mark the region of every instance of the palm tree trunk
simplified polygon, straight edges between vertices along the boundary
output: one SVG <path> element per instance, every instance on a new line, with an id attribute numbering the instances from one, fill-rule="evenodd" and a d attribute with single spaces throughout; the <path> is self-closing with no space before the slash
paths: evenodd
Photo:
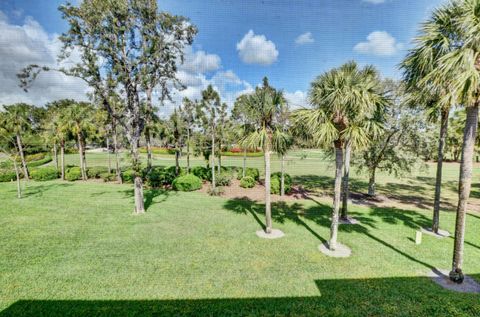
<path id="1" fill-rule="evenodd" d="M 334 191 L 334 195 L 332 215 L 332 221 L 331 226 L 330 235 L 329 250 L 336 251 L 338 231 L 339 213 L 340 206 L 342 178 L 343 158 L 343 149 L 341 141 L 335 141 L 335 161 L 336 165 L 335 174 Z"/>
<path id="2" fill-rule="evenodd" d="M 246 176 L 246 162 L 247 154 L 247 150 L 245 147 L 243 155 L 243 165 L 242 178 Z"/>
<path id="3" fill-rule="evenodd" d="M 351 143 L 347 142 L 345 146 L 345 157 L 344 172 L 342 186 L 342 203 L 341 218 L 344 220 L 348 220 L 348 211 L 349 189 L 349 175 L 350 169 L 351 147 Z"/>
<path id="4" fill-rule="evenodd" d="M 285 155 L 282 155 L 281 160 L 281 192 L 281 196 L 282 198 L 285 194 L 285 176 L 284 178 L 285 170 Z"/>
<path id="5" fill-rule="evenodd" d="M 465 224 L 468 199 L 470 195 L 473 162 L 473 158 L 478 121 L 479 102 L 476 102 L 474 106 L 467 107 L 466 112 L 466 119 L 464 133 L 460 170 L 459 189 L 459 197 L 457 209 L 455 230 L 454 247 L 452 266 L 452 270 L 450 273 L 450 279 L 458 283 L 462 283 L 464 277 L 462 272 L 465 229 Z"/>
<path id="6" fill-rule="evenodd" d="M 368 196 L 373 197 L 375 197 L 376 193 L 376 178 L 375 180 L 376 172 L 376 166 L 372 166 L 374 167 L 371 167 L 370 172 L 368 188 Z"/>
<path id="7" fill-rule="evenodd" d="M 442 177 L 442 171 L 443 161 L 445 142 L 448 132 L 448 128 L 449 110 L 443 110 L 441 116 L 441 124 L 439 140 L 438 149 L 437 169 L 435 189 L 434 206 L 432 224 L 432 231 L 438 234 L 439 226 L 440 204 L 441 193 Z"/>
<path id="8" fill-rule="evenodd" d="M 24 175 L 24 177 L 28 182 L 29 178 L 29 173 L 28 168 L 25 157 L 23 146 L 20 134 L 18 133 L 16 134 L 17 146 L 21 159 Z"/>
<path id="9" fill-rule="evenodd" d="M 122 183 L 121 173 L 120 169 L 119 156 L 118 150 L 117 133 L 116 125 L 115 121 L 112 121 L 113 129 L 112 127 L 113 133 L 112 138 L 113 138 L 115 158 L 115 171 L 118 183 Z"/>
<path id="10" fill-rule="evenodd" d="M 17 193 L 17 198 L 19 198 L 19 200 L 22 196 L 21 189 L 20 176 L 20 172 L 16 161 L 16 157 L 15 159 L 14 157 L 13 162 L 16 175 Z"/>
<path id="11" fill-rule="evenodd" d="M 215 139 L 214 132 L 212 132 L 212 149 L 211 158 L 212 162 L 211 163 L 212 181 L 212 190 L 215 190 L 215 185 L 216 187 L 215 180 Z"/>
<path id="12" fill-rule="evenodd" d="M 58 143 L 54 142 L 53 147 L 53 154 L 54 164 L 57 171 L 58 173 L 58 167 L 59 169 L 58 162 L 58 155 L 57 144 Z"/>
<path id="13" fill-rule="evenodd" d="M 110 145 L 108 136 L 107 135 L 106 141 L 107 149 L 108 165 L 108 171 L 110 174 L 112 170 L 111 165 L 111 160 L 110 149 Z"/>
<path id="14" fill-rule="evenodd" d="M 271 204 L 271 199 L 270 195 L 271 187 L 271 175 L 270 168 L 271 170 L 270 161 L 270 150 L 269 139 L 265 143 L 264 155 L 265 161 L 265 207 L 266 227 L 265 231 L 268 234 L 272 232 Z"/>
<path id="15" fill-rule="evenodd" d="M 60 152 L 61 166 L 61 179 L 64 180 L 65 180 L 65 141 L 63 140 L 61 140 L 60 144 L 61 150 L 60 148 L 61 154 Z"/>

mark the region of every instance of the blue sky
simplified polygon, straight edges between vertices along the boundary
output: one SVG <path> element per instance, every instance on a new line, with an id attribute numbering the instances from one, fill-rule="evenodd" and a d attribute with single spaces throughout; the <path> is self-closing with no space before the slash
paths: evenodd
<path id="1" fill-rule="evenodd" d="M 259 83 L 263 76 L 268 76 L 273 85 L 284 90 L 291 98 L 293 103 L 302 103 L 311 81 L 318 75 L 331 68 L 353 59 L 362 64 L 374 64 L 386 77 L 399 77 L 397 66 L 410 46 L 420 24 L 442 0 L 274 0 L 161 0 L 159 6 L 163 10 L 189 17 L 199 30 L 192 49 L 189 53 L 189 65 L 183 68 L 181 77 L 193 86 L 188 91 L 178 94 L 196 97 L 205 84 L 214 83 L 230 103 L 242 91 L 247 91 Z M 5 17 L 3 27 L 26 29 L 28 23 L 42 30 L 51 46 L 55 46 L 55 36 L 67 28 L 56 8 L 64 1 L 12 0 L 1 0 L 0 9 Z M 13 96 L 6 97 L 0 93 L 0 103 L 14 100 Z M 0 46 L 10 45 L 2 42 L 0 34 Z M 48 100 L 48 97 L 35 100 Z"/>

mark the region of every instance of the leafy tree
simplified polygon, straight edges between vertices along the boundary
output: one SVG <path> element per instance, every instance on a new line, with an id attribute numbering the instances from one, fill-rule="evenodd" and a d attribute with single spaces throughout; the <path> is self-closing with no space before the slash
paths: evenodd
<path id="1" fill-rule="evenodd" d="M 289 141 L 289 136 L 284 133 L 280 123 L 280 118 L 283 108 L 286 103 L 283 92 L 277 90 L 270 86 L 267 78 L 265 76 L 262 86 L 256 88 L 254 93 L 247 95 L 244 100 L 246 113 L 249 117 L 249 119 L 253 126 L 253 131 L 244 138 L 243 145 L 252 148 L 262 147 L 264 153 L 265 167 L 265 199 L 266 233 L 270 234 L 272 231 L 271 206 L 271 198 L 270 196 L 271 186 L 270 182 L 271 176 L 270 156 L 272 151 L 277 151 L 285 145 Z"/>
<path id="2" fill-rule="evenodd" d="M 22 198 L 21 180 L 21 175 L 20 168 L 17 163 L 20 157 L 20 152 L 18 148 L 17 140 L 15 132 L 7 128 L 3 125 L 0 125 L 0 152 L 8 158 L 13 164 L 15 172 L 16 177 L 17 189 L 17 198 Z M 9 115 L 4 112 L 0 112 L 0 122 L 4 123 L 5 121 L 9 119 Z"/>
<path id="3" fill-rule="evenodd" d="M 175 148 L 175 174 L 178 176 L 180 173 L 180 169 L 179 160 L 181 152 L 183 142 L 186 131 L 185 124 L 179 110 L 175 108 L 169 119 L 165 124 L 165 136 L 169 143 L 173 143 Z"/>
<path id="4" fill-rule="evenodd" d="M 387 104 L 387 100 L 382 93 L 377 71 L 371 66 L 360 69 L 355 62 L 350 62 L 321 75 L 311 84 L 309 95 L 310 101 L 314 107 L 313 109 L 302 109 L 296 112 L 294 118 L 297 130 L 302 130 L 312 135 L 311 139 L 316 140 L 318 145 L 322 146 L 334 144 L 335 153 L 335 171 L 334 198 L 329 246 L 330 250 L 335 250 L 337 245 L 338 226 L 342 185 L 342 170 L 344 166 L 344 147 L 352 146 L 359 148 L 366 146 L 369 142 L 372 131 L 379 130 L 376 126 L 376 114 Z"/>
<path id="5" fill-rule="evenodd" d="M 123 0 L 115 1 L 93 0 L 84 0 L 77 7 L 69 3 L 60 7 L 63 17 L 69 25 L 69 30 L 59 38 L 64 45 L 59 58 L 62 62 L 76 49 L 80 54 L 80 61 L 69 67 L 62 67 L 57 70 L 67 75 L 83 79 L 93 90 L 94 95 L 123 128 L 130 147 L 132 166 L 135 173 L 134 182 L 135 214 L 139 214 L 145 212 L 139 152 L 139 144 L 147 118 L 142 98 L 150 98 L 151 89 L 158 86 L 161 101 L 170 97 L 171 88 L 183 88 L 176 76 L 177 62 L 183 60 L 185 46 L 191 44 L 197 29 L 186 18 L 159 11 L 157 1 L 153 0 Z M 22 86 L 27 88 L 31 81 L 37 77 L 40 72 L 52 69 L 36 65 L 29 65 L 19 76 Z M 111 91 L 120 92 L 124 105 L 121 112 L 115 112 L 110 101 Z"/>
<path id="6" fill-rule="evenodd" d="M 247 113 L 248 109 L 248 95 L 240 95 L 236 100 L 233 107 L 232 112 L 232 119 L 240 125 L 236 130 L 236 134 L 238 137 L 238 139 L 243 139 L 252 132 L 253 128 L 253 123 L 249 120 L 252 116 Z M 248 150 L 245 145 L 243 148 L 243 161 L 242 178 L 245 177 L 246 168 L 247 150 Z"/>
<path id="7" fill-rule="evenodd" d="M 195 124 L 196 116 L 195 118 L 196 103 L 187 98 L 184 98 L 182 104 L 184 105 L 180 109 L 182 119 L 185 125 L 186 137 L 186 146 L 187 158 L 186 156 L 187 164 L 187 174 L 190 173 L 190 168 L 191 142 L 192 135 Z"/>

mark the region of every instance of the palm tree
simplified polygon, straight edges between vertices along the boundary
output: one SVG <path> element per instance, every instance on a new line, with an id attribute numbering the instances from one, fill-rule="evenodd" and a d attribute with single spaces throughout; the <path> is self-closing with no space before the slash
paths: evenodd
<path id="1" fill-rule="evenodd" d="M 301 109 L 294 114 L 294 123 L 297 129 L 301 127 L 304 131 L 312 135 L 313 139 L 321 146 L 334 144 L 335 154 L 335 170 L 334 193 L 331 228 L 330 233 L 329 249 L 335 251 L 337 246 L 338 226 L 342 185 L 342 170 L 344 166 L 344 149 L 350 145 L 360 147 L 365 146 L 369 140 L 369 135 L 367 131 L 376 131 L 376 115 L 383 106 L 387 104 L 387 100 L 383 95 L 377 71 L 370 65 L 360 70 L 355 62 L 350 62 L 321 75 L 311 84 L 309 95 L 310 103 L 315 107 L 311 109 Z M 347 195 L 347 187 L 344 194 Z"/>
<path id="2" fill-rule="evenodd" d="M 247 96 L 244 101 L 247 114 L 254 127 L 254 131 L 245 137 L 242 145 L 252 148 L 262 147 L 264 153 L 265 169 L 265 207 L 266 225 L 265 232 L 268 234 L 272 233 L 271 200 L 270 193 L 271 189 L 270 185 L 271 171 L 270 156 L 272 151 L 277 151 L 288 142 L 288 136 L 283 132 L 282 128 L 279 124 L 279 117 L 286 102 L 282 92 L 277 90 L 270 86 L 266 77 L 263 80 L 263 86 L 256 88 L 255 92 Z"/>
<path id="3" fill-rule="evenodd" d="M 178 110 L 175 108 L 169 119 L 165 124 L 165 128 L 164 131 L 165 137 L 169 143 L 173 143 L 175 147 L 175 169 L 176 175 L 180 175 L 180 167 L 179 162 L 183 140 L 185 132 L 185 124 L 181 115 L 182 109 Z"/>
<path id="4" fill-rule="evenodd" d="M 190 150 L 191 143 L 191 139 L 193 127 L 195 123 L 195 114 L 196 102 L 193 102 L 187 98 L 183 98 L 183 107 L 180 107 L 181 115 L 185 124 L 186 136 L 186 147 L 187 173 L 190 173 L 190 156 L 191 148 Z"/>
<path id="5" fill-rule="evenodd" d="M 458 195 L 459 193 L 456 218 L 454 249 L 450 279 L 461 284 L 464 278 L 462 271 L 466 213 L 468 199 L 470 195 L 474 149 L 478 123 L 478 114 L 480 102 L 480 51 L 478 31 L 480 27 L 479 10 L 480 0 L 463 0 L 461 1 L 453 1 L 436 10 L 427 25 L 435 21 L 442 32 L 442 36 L 430 38 L 425 47 L 432 55 L 438 47 L 446 47 L 445 52 L 441 54 L 435 67 L 427 72 L 419 84 L 426 85 L 433 85 L 440 88 L 448 87 L 444 95 L 441 95 L 442 102 L 446 103 L 453 100 L 457 104 L 464 105 L 466 109 L 466 118 L 464 130 L 460 169 L 460 173 Z"/>
<path id="6" fill-rule="evenodd" d="M 449 92 L 449 80 L 447 76 L 440 84 L 426 79 L 435 69 L 442 66 L 442 61 L 445 56 L 455 50 L 458 44 L 455 38 L 450 36 L 454 34 L 455 24 L 454 15 L 449 13 L 450 9 L 445 10 L 438 10 L 434 12 L 432 18 L 423 25 L 420 35 L 415 39 L 416 47 L 411 50 L 401 65 L 404 72 L 404 77 L 406 84 L 406 88 L 410 95 L 411 101 L 414 105 L 423 105 L 427 110 L 431 119 L 435 120 L 440 116 L 440 128 L 438 142 L 437 170 L 436 177 L 434 203 L 432 222 L 432 231 L 438 234 L 439 226 L 442 176 L 445 142 L 447 137 L 449 116 L 450 111 L 455 102 L 453 97 Z"/>
<path id="7" fill-rule="evenodd" d="M 239 129 L 236 130 L 235 133 L 240 139 L 244 138 L 251 133 L 253 128 L 252 123 L 248 120 L 251 116 L 247 114 L 248 106 L 248 95 L 244 94 L 239 96 L 236 100 L 233 107 L 232 112 L 232 119 L 236 121 L 240 124 Z M 243 162 L 242 177 L 245 177 L 246 173 L 246 169 L 247 151 L 248 149 L 245 145 L 243 148 Z"/>
<path id="8" fill-rule="evenodd" d="M 1 126 L 12 133 L 15 137 L 15 141 L 21 161 L 22 165 L 23 171 L 24 176 L 27 181 L 29 180 L 29 172 L 28 167 L 26 161 L 24 149 L 23 138 L 24 134 L 31 129 L 31 121 L 30 119 L 32 107 L 26 104 L 21 103 L 7 106 L 4 106 L 4 116 L 2 116 L 2 122 L 0 122 Z"/>

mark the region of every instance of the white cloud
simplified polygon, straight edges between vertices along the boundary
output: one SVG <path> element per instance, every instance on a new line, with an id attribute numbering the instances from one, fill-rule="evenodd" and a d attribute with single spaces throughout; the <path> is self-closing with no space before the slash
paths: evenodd
<path id="1" fill-rule="evenodd" d="M 307 98 L 307 94 L 302 91 L 298 90 L 292 93 L 290 92 L 285 92 L 284 95 L 287 100 L 288 103 L 292 109 L 303 107 L 305 107 L 308 105 Z"/>
<path id="2" fill-rule="evenodd" d="M 311 43 L 315 42 L 315 41 L 311 32 L 307 32 L 300 35 L 295 39 L 295 43 L 299 45 L 302 45 Z"/>
<path id="3" fill-rule="evenodd" d="M 240 42 L 238 42 L 236 47 L 239 54 L 240 59 L 245 63 L 250 64 L 257 64 L 266 66 L 270 65 L 276 61 L 278 57 L 279 53 L 274 43 L 266 38 L 264 35 L 256 35 L 251 29 L 242 39 Z"/>
<path id="4" fill-rule="evenodd" d="M 221 67 L 221 60 L 219 56 L 215 54 L 208 54 L 204 51 L 200 50 L 200 51 L 193 52 L 191 47 L 187 47 L 185 51 L 185 59 L 183 64 L 178 68 L 191 72 L 197 72 L 202 73 L 209 72 L 217 70 Z"/>
<path id="5" fill-rule="evenodd" d="M 363 0 L 361 1 L 373 4 L 381 4 L 386 2 L 386 0 Z"/>
<path id="6" fill-rule="evenodd" d="M 374 31 L 367 36 L 367 41 L 358 43 L 354 48 L 355 51 L 362 54 L 368 54 L 380 56 L 390 56 L 394 55 L 403 48 L 403 44 L 398 42 L 392 35 L 385 31 Z"/>
<path id="7" fill-rule="evenodd" d="M 41 106 L 48 102 L 60 99 L 69 98 L 80 100 L 87 100 L 86 94 L 89 90 L 86 84 L 81 80 L 66 76 L 62 74 L 53 72 L 42 73 L 33 84 L 28 93 L 26 93 L 18 86 L 19 82 L 16 76 L 24 67 L 30 64 L 46 65 L 52 67 L 56 65 L 56 58 L 62 47 L 57 35 L 53 34 L 48 34 L 32 17 L 27 17 L 21 26 L 9 24 L 8 20 L 4 13 L 0 11 L 0 88 L 0 104 L 9 104 L 23 102 Z"/>

